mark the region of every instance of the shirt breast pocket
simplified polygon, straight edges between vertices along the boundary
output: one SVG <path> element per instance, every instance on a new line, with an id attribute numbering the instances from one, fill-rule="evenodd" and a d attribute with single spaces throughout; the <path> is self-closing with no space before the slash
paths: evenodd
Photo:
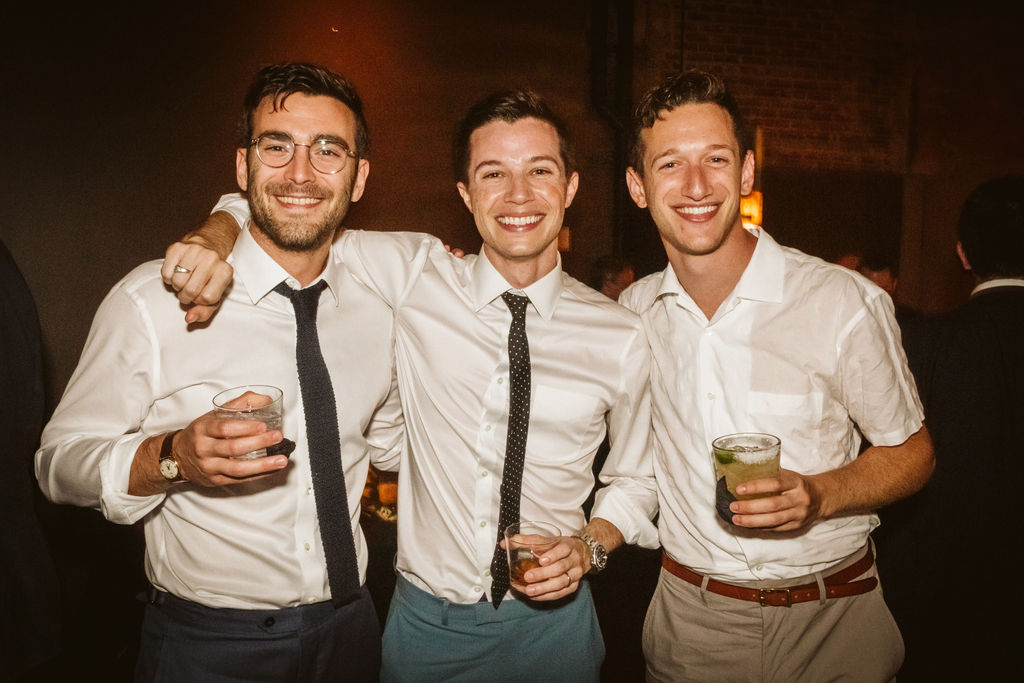
<path id="1" fill-rule="evenodd" d="M 603 415 L 598 418 L 597 411 L 599 400 L 596 396 L 544 385 L 535 385 L 533 389 L 530 441 L 529 452 L 546 461 L 571 461 L 578 457 L 584 445 L 591 445 L 595 438 L 599 441 L 603 434 Z"/>
<path id="2" fill-rule="evenodd" d="M 792 443 L 817 444 L 821 441 L 823 425 L 823 412 L 824 396 L 818 392 L 795 394 L 750 391 L 748 395 L 747 409 L 756 430 L 778 435 L 783 440 L 783 453 L 785 454 L 787 441 Z"/>

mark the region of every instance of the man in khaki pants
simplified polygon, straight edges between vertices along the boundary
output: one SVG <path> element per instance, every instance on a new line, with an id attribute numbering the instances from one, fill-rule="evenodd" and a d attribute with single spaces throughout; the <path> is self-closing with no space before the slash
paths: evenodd
<path id="1" fill-rule="evenodd" d="M 663 567 L 643 632 L 649 680 L 750 681 L 890 680 L 904 656 L 902 641 L 877 584 L 869 535 L 878 522 L 872 511 L 918 490 L 932 473 L 934 457 L 914 384 L 902 352 L 891 299 L 882 290 L 847 270 L 777 244 L 766 232 L 745 230 L 739 212 L 740 197 L 752 189 L 755 171 L 752 145 L 732 96 L 717 77 L 698 71 L 671 77 L 644 96 L 638 108 L 627 184 L 637 206 L 649 209 L 667 252 L 669 267 L 627 288 L 619 301 L 642 317 L 652 349 L 652 408 Z M 740 486 L 740 494 L 765 493 L 767 497 L 730 503 L 731 524 L 718 516 L 710 444 L 718 436 L 739 432 L 767 432 L 782 438 L 781 476 Z M 858 455 L 862 433 L 874 445 Z"/>

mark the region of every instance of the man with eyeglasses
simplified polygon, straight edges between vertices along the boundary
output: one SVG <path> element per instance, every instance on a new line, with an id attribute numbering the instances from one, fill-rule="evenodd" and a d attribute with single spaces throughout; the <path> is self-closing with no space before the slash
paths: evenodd
<path id="1" fill-rule="evenodd" d="M 214 324 L 186 329 L 180 319 L 181 310 L 162 282 L 159 260 L 139 266 L 112 289 L 98 311 L 78 367 L 43 436 L 35 467 L 42 489 L 52 501 L 96 508 L 116 524 L 142 523 L 146 538 L 146 571 L 151 584 L 143 625 L 136 679 L 183 681 L 227 680 L 376 681 L 380 662 L 379 620 L 364 585 L 368 551 L 358 523 L 359 503 L 370 460 L 396 448 L 402 436 L 401 414 L 393 388 L 393 314 L 382 301 L 354 280 L 345 265 L 330 257 L 332 241 L 351 203 L 361 197 L 368 173 L 368 138 L 360 99 L 347 80 L 322 68 L 301 63 L 265 67 L 248 89 L 236 158 L 237 183 L 248 195 L 253 219 L 232 249 L 230 289 Z M 224 389 L 249 384 L 274 385 L 284 391 L 283 429 L 269 431 L 259 422 L 218 419 L 210 410 L 213 396 Z M 282 435 L 294 442 L 294 451 L 247 459 L 236 457 L 283 443 Z M 182 274 L 187 267 L 168 261 L 163 269 Z"/>

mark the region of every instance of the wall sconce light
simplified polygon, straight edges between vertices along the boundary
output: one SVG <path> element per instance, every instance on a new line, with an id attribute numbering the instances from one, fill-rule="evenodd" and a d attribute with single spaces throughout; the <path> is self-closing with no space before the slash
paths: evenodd
<path id="1" fill-rule="evenodd" d="M 746 196 L 740 198 L 740 209 L 743 225 L 749 230 L 757 230 L 762 226 L 763 206 L 763 195 L 759 189 L 754 189 Z M 761 188 L 761 172 L 764 164 L 763 135 L 762 127 L 758 125 L 755 129 L 754 151 L 755 165 L 755 178 L 753 188 Z"/>
<path id="2" fill-rule="evenodd" d="M 740 198 L 740 211 L 744 226 L 749 230 L 754 230 L 760 228 L 762 224 L 763 200 L 762 192 L 754 190 L 748 195 Z"/>

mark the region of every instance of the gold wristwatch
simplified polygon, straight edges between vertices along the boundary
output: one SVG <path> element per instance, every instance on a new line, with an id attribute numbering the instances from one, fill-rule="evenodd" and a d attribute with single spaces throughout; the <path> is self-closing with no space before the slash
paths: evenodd
<path id="1" fill-rule="evenodd" d="M 173 453 L 173 438 L 177 435 L 180 430 L 176 430 L 165 436 L 161 446 L 159 458 L 159 470 L 164 479 L 171 483 L 180 483 L 188 480 L 182 475 L 180 466 Z"/>

